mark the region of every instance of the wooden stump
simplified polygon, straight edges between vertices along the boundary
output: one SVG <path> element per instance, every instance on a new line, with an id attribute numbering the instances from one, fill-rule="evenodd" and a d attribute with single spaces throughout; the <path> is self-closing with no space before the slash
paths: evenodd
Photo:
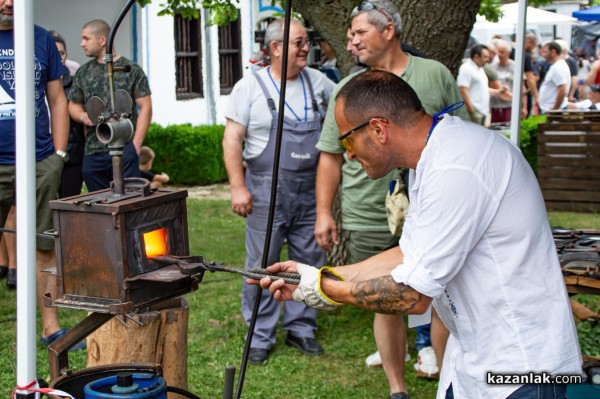
<path id="1" fill-rule="evenodd" d="M 188 349 L 187 343 L 188 331 L 189 309 L 187 301 L 183 298 L 178 298 L 174 300 L 164 302 L 152 308 L 149 312 L 130 314 L 126 317 L 122 315 L 117 316 L 87 337 L 87 367 L 120 363 L 154 363 L 162 365 L 164 377 L 167 385 L 187 389 L 187 371 Z M 168 393 L 169 399 L 184 399 L 180 395 Z"/>

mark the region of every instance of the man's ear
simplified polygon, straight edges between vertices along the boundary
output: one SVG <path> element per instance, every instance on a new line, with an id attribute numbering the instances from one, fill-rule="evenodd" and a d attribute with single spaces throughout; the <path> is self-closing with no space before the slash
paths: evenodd
<path id="1" fill-rule="evenodd" d="M 103 48 L 104 47 L 107 45 L 107 36 L 103 35 L 101 36 L 100 37 L 100 42 Z"/>
<path id="2" fill-rule="evenodd" d="M 276 41 L 272 41 L 269 45 L 270 50 L 270 54 L 274 57 L 279 57 L 281 54 L 282 50 L 282 46 L 280 46 L 280 43 Z"/>
<path id="3" fill-rule="evenodd" d="M 384 118 L 376 118 L 371 121 L 371 125 L 373 126 L 373 130 L 375 133 L 377 139 L 380 143 L 384 144 L 388 141 L 389 125 L 389 121 Z"/>
<path id="4" fill-rule="evenodd" d="M 392 40 L 395 34 L 395 27 L 392 23 L 388 23 L 388 24 L 384 30 L 385 36 L 387 40 Z"/>

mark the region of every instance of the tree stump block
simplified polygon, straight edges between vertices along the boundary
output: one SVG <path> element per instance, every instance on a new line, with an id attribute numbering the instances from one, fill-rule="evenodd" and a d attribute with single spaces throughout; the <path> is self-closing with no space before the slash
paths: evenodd
<path id="1" fill-rule="evenodd" d="M 167 385 L 187 389 L 187 370 L 188 350 L 187 339 L 188 335 L 189 305 L 183 297 L 157 304 L 147 312 L 116 316 L 86 338 L 87 348 L 87 367 L 124 363 L 154 363 L 162 365 L 163 375 Z M 184 399 L 180 395 L 168 393 L 168 399 Z"/>

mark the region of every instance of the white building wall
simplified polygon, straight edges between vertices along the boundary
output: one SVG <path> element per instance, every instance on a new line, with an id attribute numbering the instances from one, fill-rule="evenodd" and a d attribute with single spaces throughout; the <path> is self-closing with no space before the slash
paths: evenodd
<path id="1" fill-rule="evenodd" d="M 560 37 L 568 43 L 570 44 L 571 42 L 572 25 L 561 25 L 551 26 L 545 25 L 547 26 L 540 26 L 541 33 L 545 41 Z M 564 1 L 556 2 L 539 8 L 549 11 L 552 11 L 562 15 L 572 17 L 572 12 L 579 11 L 581 4 L 587 4 L 587 1 Z"/>
<path id="2" fill-rule="evenodd" d="M 77 0 L 34 0 L 34 22 L 48 30 L 55 30 L 63 36 L 67 42 L 68 58 L 82 64 L 90 60 L 80 47 L 81 39 L 81 28 L 87 22 L 94 19 L 102 19 L 111 25 L 123 7 L 125 1 L 103 1 Z M 131 59 L 134 59 L 133 26 L 133 13 L 131 10 L 122 22 L 115 38 L 114 46 L 117 53 Z"/>
<path id="3" fill-rule="evenodd" d="M 133 60 L 137 57 L 137 62 L 147 74 L 152 92 L 153 112 L 153 122 L 163 125 L 189 123 L 193 125 L 204 124 L 225 124 L 225 110 L 230 96 L 220 96 L 218 40 L 218 27 L 206 25 L 207 14 L 201 9 L 204 98 L 177 101 L 176 93 L 174 19 L 170 16 L 158 16 L 161 2 L 155 1 L 142 8 L 135 4 L 135 12 L 132 8 L 122 22 L 115 38 L 115 48 L 117 53 Z M 65 0 L 34 0 L 35 12 L 35 22 L 49 30 L 55 29 L 65 37 L 68 46 L 69 58 L 83 64 L 89 60 L 80 47 L 82 25 L 92 19 L 101 18 L 112 24 L 123 6 L 124 1 Z M 273 7 L 270 0 L 240 0 L 242 66 L 244 75 L 252 73 L 249 60 L 261 47 L 254 42 L 254 31 L 258 29 L 261 21 L 283 11 L 280 7 Z"/>
<path id="4" fill-rule="evenodd" d="M 147 5 L 143 11 L 142 24 L 143 28 L 142 41 L 149 44 L 143 46 L 144 56 L 148 58 L 144 68 L 149 76 L 153 102 L 153 121 L 162 125 L 188 123 L 195 125 L 200 124 L 225 123 L 224 115 L 229 96 L 220 96 L 218 40 L 218 27 L 206 25 L 207 17 L 205 12 L 201 11 L 203 59 L 204 98 L 185 100 L 176 101 L 175 86 L 176 82 L 175 69 L 174 22 L 172 16 L 157 16 L 160 7 L 157 1 Z M 262 18 L 273 13 L 269 0 L 240 1 L 240 8 L 242 43 L 242 63 L 244 74 L 251 73 L 248 67 L 251 54 L 259 48 L 254 43 L 254 28 L 256 24 L 256 16 Z M 261 9 L 261 2 L 269 4 L 269 9 Z"/>

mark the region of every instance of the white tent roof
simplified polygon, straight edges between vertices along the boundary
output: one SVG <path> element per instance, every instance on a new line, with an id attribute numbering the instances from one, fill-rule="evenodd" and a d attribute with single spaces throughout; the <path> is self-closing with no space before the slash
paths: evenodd
<path id="1" fill-rule="evenodd" d="M 532 7 L 527 7 L 527 16 L 526 21 L 527 25 L 560 25 L 577 23 L 577 19 L 573 17 L 560 14 Z M 497 23 L 488 22 L 484 17 L 478 15 L 475 27 L 482 28 L 493 26 L 500 29 L 513 28 L 516 26 L 518 18 L 518 2 L 516 3 L 505 4 L 500 7 L 503 15 Z"/>

